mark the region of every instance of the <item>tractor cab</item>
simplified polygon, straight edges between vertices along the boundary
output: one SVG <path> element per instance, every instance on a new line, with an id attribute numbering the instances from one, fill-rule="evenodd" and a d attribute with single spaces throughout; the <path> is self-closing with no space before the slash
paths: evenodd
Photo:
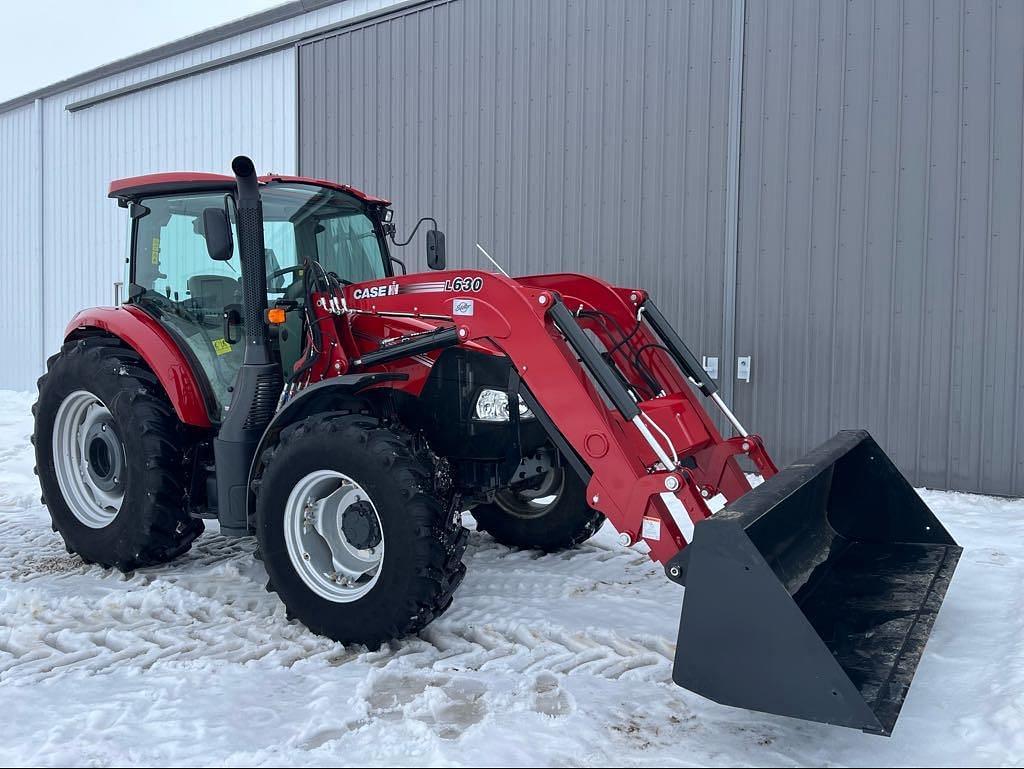
<path id="1" fill-rule="evenodd" d="M 234 178 L 225 176 L 166 174 L 123 180 L 112 185 L 110 194 L 130 209 L 132 226 L 127 300 L 156 319 L 175 336 L 209 386 L 206 398 L 211 420 L 222 418 L 243 360 L 244 319 L 242 275 L 239 253 Z M 350 187 L 301 178 L 272 176 L 261 178 L 267 305 L 293 309 L 305 303 L 304 265 L 312 262 L 344 284 L 376 280 L 393 275 L 384 222 L 389 202 Z M 269 340 L 284 372 L 290 372 L 303 353 L 302 313 L 290 312 Z M 209 211 L 223 212 L 232 232 L 220 254 L 212 260 L 206 215 Z"/>

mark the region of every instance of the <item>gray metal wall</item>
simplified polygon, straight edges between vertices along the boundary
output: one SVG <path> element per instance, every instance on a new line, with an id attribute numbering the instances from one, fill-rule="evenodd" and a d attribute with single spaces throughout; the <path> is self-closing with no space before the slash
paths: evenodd
<path id="1" fill-rule="evenodd" d="M 727 150 L 731 6 L 728 2 L 456 0 L 413 9 L 300 47 L 300 170 L 346 180 L 395 199 L 401 232 L 428 212 L 440 218 L 457 263 L 481 265 L 472 245 L 477 239 L 517 273 L 570 269 L 653 288 L 697 353 L 752 355 L 753 381 L 735 383 L 736 411 L 766 437 L 778 460 L 787 463 L 841 427 L 868 427 L 918 485 L 1024 495 L 1024 248 L 1021 213 L 1024 202 L 1024 4 L 991 0 L 749 0 L 746 4 L 736 254 L 727 254 Z M 723 285 L 730 256 L 736 258 L 735 338 L 723 340 L 723 313 L 730 328 L 732 286 Z M 734 377 L 732 361 L 722 360 L 723 376 Z"/>
<path id="2" fill-rule="evenodd" d="M 300 170 L 339 179 L 394 199 L 400 236 L 422 215 L 435 215 L 445 231 L 453 264 L 490 268 L 473 247 L 477 240 L 516 274 L 564 270 L 592 272 L 621 283 L 654 287 L 665 310 L 681 321 L 697 351 L 721 347 L 726 151 L 731 4 L 723 2 L 576 2 L 473 0 L 424 6 L 299 47 Z M 409 264 L 422 266 L 420 237 Z"/>
<path id="3" fill-rule="evenodd" d="M 753 354 L 753 381 L 736 385 L 737 410 L 759 429 L 785 462 L 838 428 L 866 426 L 917 484 L 1004 494 L 1024 494 L 1024 240 L 1022 236 L 1024 136 L 1024 3 L 959 0 L 854 1 L 776 0 L 748 3 L 743 99 L 737 354 Z"/>

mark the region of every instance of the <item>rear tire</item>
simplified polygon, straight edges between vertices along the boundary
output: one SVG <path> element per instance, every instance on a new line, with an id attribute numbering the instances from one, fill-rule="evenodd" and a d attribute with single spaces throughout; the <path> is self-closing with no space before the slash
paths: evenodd
<path id="1" fill-rule="evenodd" d="M 60 533 L 69 552 L 79 554 L 84 560 L 125 571 L 166 562 L 187 551 L 204 528 L 201 521 L 190 518 L 185 509 L 187 474 L 182 448 L 192 439 L 178 419 L 157 379 L 134 350 L 117 338 L 102 336 L 69 341 L 48 361 L 46 374 L 38 381 L 39 399 L 34 406 L 36 471 L 54 529 Z"/>
<path id="2" fill-rule="evenodd" d="M 468 537 L 458 514 L 449 516 L 433 493 L 432 466 L 412 450 L 410 437 L 401 430 L 384 426 L 375 417 L 356 414 L 316 415 L 283 430 L 277 442 L 261 455 L 262 475 L 256 483 L 256 532 L 269 581 L 267 588 L 279 594 L 290 615 L 315 632 L 346 644 L 355 643 L 377 648 L 384 642 L 417 632 L 447 609 L 466 572 L 462 560 Z"/>
<path id="3" fill-rule="evenodd" d="M 604 520 L 603 514 L 589 507 L 586 501 L 586 487 L 576 473 L 569 467 L 555 467 L 552 472 L 561 473 L 561 481 L 557 485 L 553 500 L 544 504 L 523 496 L 511 490 L 498 491 L 493 503 L 479 505 L 471 510 L 479 529 L 488 533 L 501 543 L 510 547 L 538 549 L 548 553 L 573 547 L 590 538 L 600 527 Z"/>

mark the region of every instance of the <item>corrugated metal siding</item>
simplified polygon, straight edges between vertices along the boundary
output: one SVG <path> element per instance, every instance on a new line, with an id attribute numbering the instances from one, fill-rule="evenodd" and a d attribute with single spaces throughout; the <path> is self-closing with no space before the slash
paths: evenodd
<path id="1" fill-rule="evenodd" d="M 343 0 L 337 3 L 317 9 L 311 12 L 253 30 L 228 39 L 201 46 L 176 55 L 105 78 L 73 90 L 74 98 L 65 99 L 63 94 L 55 98 L 67 103 L 94 96 L 217 59 L 221 57 L 251 49 L 324 26 L 340 22 L 396 4 L 399 0 Z"/>
<path id="2" fill-rule="evenodd" d="M 300 47 L 300 168 L 303 173 L 340 179 L 395 200 L 400 235 L 408 232 L 420 215 L 434 215 L 447 233 L 452 264 L 490 268 L 473 246 L 478 241 L 515 274 L 564 270 L 590 272 L 625 285 L 648 285 L 697 351 L 715 354 L 721 347 L 726 152 L 731 4 L 703 2 L 500 2 L 446 2 L 379 20 Z M 422 237 L 407 256 L 410 266 L 422 265 Z"/>
<path id="3" fill-rule="evenodd" d="M 39 189 L 38 115 L 33 105 L 0 115 L 0 267 L 2 291 L 0 295 L 5 318 L 0 335 L 0 355 L 5 387 L 26 391 L 33 387 L 38 376 L 41 352 L 39 292 L 40 214 Z"/>
<path id="4" fill-rule="evenodd" d="M 762 432 L 785 463 L 842 427 L 868 427 L 916 484 L 1008 494 L 1024 494 L 1024 340 L 1024 278 L 1022 118 L 1024 114 L 1024 5 L 1010 2 L 947 0 L 924 2 L 790 0 L 748 4 L 743 101 L 737 354 L 753 354 L 753 382 L 736 386 L 737 410 Z"/>

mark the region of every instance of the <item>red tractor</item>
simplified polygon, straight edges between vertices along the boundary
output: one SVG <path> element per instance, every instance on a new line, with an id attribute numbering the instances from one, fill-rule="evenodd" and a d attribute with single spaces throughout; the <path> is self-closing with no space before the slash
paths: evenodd
<path id="1" fill-rule="evenodd" d="M 444 237 L 434 228 L 426 236 L 430 273 L 410 275 L 388 249 L 395 233 L 389 201 L 334 182 L 273 174 L 257 178 L 251 159 L 238 157 L 231 176 L 193 173 L 158 174 L 116 181 L 109 191 L 132 219 L 127 299 L 122 306 L 78 312 L 39 384 L 34 441 L 44 501 L 69 551 L 89 561 L 127 571 L 171 560 L 186 551 L 212 518 L 226 535 L 255 535 L 270 583 L 295 619 L 337 641 L 374 646 L 416 632 L 447 609 L 465 572 L 462 511 L 470 509 L 480 528 L 507 545 L 551 551 L 581 543 L 607 518 L 627 544 L 643 542 L 671 580 L 686 586 L 673 679 L 719 702 L 888 734 L 894 725 L 961 550 L 866 431 L 844 431 L 779 473 L 759 437 L 746 432 L 647 291 L 570 273 L 517 277 L 467 269 L 445 270 Z M 703 409 L 697 392 L 712 399 L 736 432 L 726 439 Z M 753 491 L 740 460 L 766 478 Z M 707 500 L 722 495 L 726 508 L 713 516 Z"/>

